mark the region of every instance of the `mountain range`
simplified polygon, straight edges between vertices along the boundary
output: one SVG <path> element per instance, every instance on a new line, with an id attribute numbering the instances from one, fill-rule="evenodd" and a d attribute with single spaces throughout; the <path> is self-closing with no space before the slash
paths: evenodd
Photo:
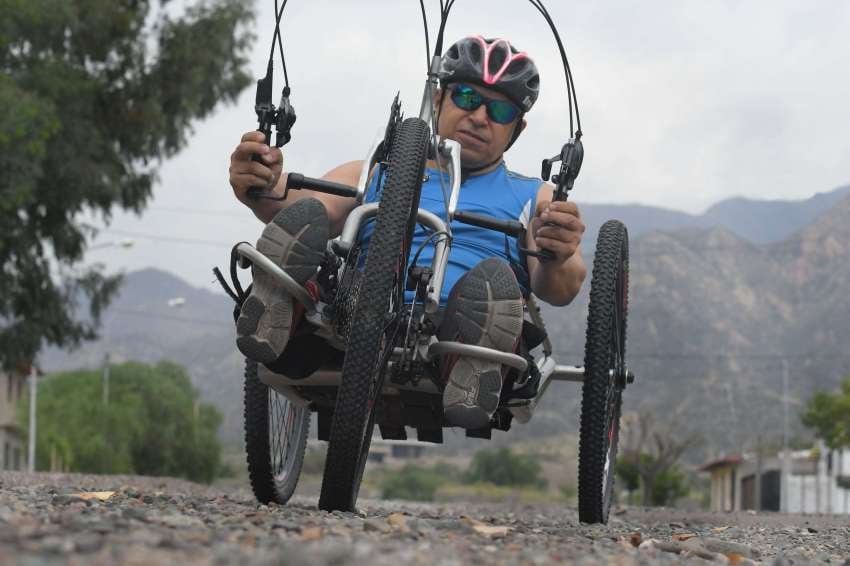
<path id="1" fill-rule="evenodd" d="M 624 393 L 624 410 L 653 409 L 661 420 L 681 430 L 698 430 L 705 436 L 698 459 L 751 446 L 756 442 L 778 442 L 783 427 L 783 372 L 787 372 L 791 431 L 801 433 L 797 412 L 814 390 L 833 388 L 850 370 L 849 348 L 850 296 L 845 282 L 850 281 L 850 189 L 850 185 L 800 201 L 756 201 L 738 198 L 722 201 L 700 216 L 645 206 L 581 205 L 588 230 L 584 245 L 590 265 L 593 237 L 604 220 L 617 217 L 628 226 L 630 234 L 630 289 L 627 362 L 638 378 Z M 127 274 L 120 294 L 105 312 L 100 339 L 70 353 L 48 348 L 41 356 L 41 365 L 48 371 L 101 365 L 107 352 L 113 361 L 129 359 L 152 362 L 167 358 L 187 366 L 202 397 L 218 406 L 225 415 L 221 438 L 229 445 L 239 446 L 241 435 L 242 359 L 235 347 L 231 300 L 223 295 L 190 286 L 171 274 L 153 268 Z M 553 384 L 529 425 L 518 425 L 507 436 L 525 438 L 577 430 L 580 387 L 574 384 Z M 582 364 L 589 281 L 570 307 L 544 307 L 545 317 L 559 363 Z"/>

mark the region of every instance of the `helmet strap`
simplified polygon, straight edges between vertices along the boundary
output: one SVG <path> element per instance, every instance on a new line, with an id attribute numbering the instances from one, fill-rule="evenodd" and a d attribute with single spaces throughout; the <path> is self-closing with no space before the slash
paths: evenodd
<path id="1" fill-rule="evenodd" d="M 521 125 L 524 118 L 524 112 L 521 112 L 518 116 L 515 123 L 513 132 L 512 136 L 503 153 L 509 150 L 516 141 L 520 135 L 523 129 Z"/>

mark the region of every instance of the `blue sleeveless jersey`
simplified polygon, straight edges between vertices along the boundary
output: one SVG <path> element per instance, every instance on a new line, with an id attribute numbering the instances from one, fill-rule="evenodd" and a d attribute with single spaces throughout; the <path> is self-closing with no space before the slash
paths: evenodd
<path id="1" fill-rule="evenodd" d="M 504 220 L 518 220 L 527 226 L 534 210 L 537 191 L 542 183 L 540 179 L 526 177 L 509 171 L 504 163 L 487 174 L 469 177 L 460 187 L 457 210 L 489 215 Z M 496 231 L 469 225 L 454 221 L 451 225 L 453 239 L 445 277 L 441 293 L 441 303 L 445 304 L 449 293 L 458 279 L 482 260 L 492 257 L 499 257 L 509 263 L 514 269 L 525 296 L 530 292 L 527 268 L 524 261 L 520 260 L 517 239 Z M 422 188 L 420 207 L 433 213 L 442 219 L 446 218 L 447 199 L 451 188 L 448 173 L 442 173 L 446 196 L 444 200 L 439 170 L 428 168 Z M 411 261 L 430 233 L 417 224 L 411 249 Z M 422 250 L 417 260 L 417 265 L 430 266 L 434 253 L 434 245 L 429 242 Z M 366 192 L 365 202 L 373 202 L 379 199 L 380 191 L 376 174 Z M 369 222 L 361 231 L 361 245 L 365 253 L 375 222 Z M 412 301 L 413 292 L 406 292 L 406 301 Z"/>

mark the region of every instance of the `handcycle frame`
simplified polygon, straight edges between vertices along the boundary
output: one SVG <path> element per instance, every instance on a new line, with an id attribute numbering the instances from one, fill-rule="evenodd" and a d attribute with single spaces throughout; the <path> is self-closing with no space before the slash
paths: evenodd
<path id="1" fill-rule="evenodd" d="M 461 187 L 461 145 L 452 139 L 440 139 L 436 132 L 435 94 L 438 86 L 441 57 L 435 52 L 430 62 L 421 105 L 419 118 L 433 128 L 429 153 L 433 157 L 445 159 L 449 175 L 451 191 L 446 208 L 446 221 L 429 211 L 419 208 L 417 212 L 417 223 L 448 236 L 436 240 L 424 312 L 433 313 L 438 310 L 451 244 L 451 222 L 455 220 L 499 231 L 517 238 L 519 245 L 526 229 L 521 223 L 457 211 L 457 205 Z M 378 154 L 390 140 L 382 132 L 376 138 L 363 162 L 357 187 L 347 187 L 290 173 L 285 190 L 306 188 L 353 198 L 360 204 L 348 215 L 340 236 L 332 248 L 342 259 L 354 246 L 361 228 L 366 221 L 375 217 L 378 211 L 378 203 L 363 203 Z M 508 407 L 514 418 L 523 423 L 529 421 L 536 406 L 552 381 L 583 382 L 585 370 L 580 366 L 559 365 L 552 356 L 552 345 L 545 331 L 545 325 L 533 295 L 529 294 L 525 303 L 533 324 L 544 332 L 541 355 L 534 360 L 540 375 L 536 395 L 530 399 L 518 400 Z M 236 246 L 236 251 L 247 263 L 251 262 L 276 278 L 281 284 L 305 308 L 305 318 L 317 328 L 317 334 L 325 338 L 333 345 L 341 346 L 339 338 L 335 333 L 332 322 L 323 317 L 324 305 L 318 305 L 304 288 L 280 268 L 247 243 Z M 428 344 L 418 348 L 414 355 L 427 362 L 441 356 L 456 354 L 486 359 L 517 369 L 521 375 L 528 373 L 528 361 L 519 355 L 453 341 L 438 341 L 432 336 Z M 340 376 L 320 372 L 309 377 L 295 380 L 261 367 L 259 379 L 298 405 L 308 403 L 295 387 L 338 385 Z M 580 169 L 583 152 L 579 134 L 567 143 L 561 153 L 562 167 L 556 190 L 564 199 Z M 557 157 L 544 161 L 544 173 L 549 171 Z M 384 383 L 382 394 L 397 388 L 398 384 Z M 567 155 L 574 151 L 578 143 L 578 164 Z M 417 390 L 428 381 L 420 381 L 410 386 Z M 618 376 L 625 385 L 629 376 Z M 567 72 L 569 90 L 571 86 L 571 75 Z M 443 27 L 447 13 L 443 17 Z"/>
<path id="2" fill-rule="evenodd" d="M 235 250 L 244 260 L 272 275 L 305 308 L 305 320 L 316 327 L 316 333 L 341 349 L 340 337 L 336 335 L 333 322 L 323 316 L 325 304 L 315 301 L 306 289 L 248 243 L 240 243 Z M 559 365 L 552 355 L 552 346 L 547 334 L 542 343 L 542 353 L 534 360 L 541 377 L 537 393 L 532 399 L 515 400 L 507 406 L 517 421 L 523 423 L 529 421 L 537 404 L 553 381 L 583 382 L 585 369 L 581 366 Z M 481 358 L 500 363 L 525 373 L 528 369 L 528 361 L 521 356 L 489 348 L 450 341 L 438 341 L 433 336 L 428 343 L 420 346 L 415 354 L 421 361 L 430 362 L 441 356 L 455 354 Z M 293 379 L 262 367 L 259 371 L 259 379 L 298 405 L 308 404 L 309 400 L 297 389 L 312 386 L 335 386 L 339 384 L 340 372 L 320 370 L 307 378 Z M 460 145 L 452 140 L 435 138 L 433 151 L 440 151 L 447 160 L 451 187 L 448 211 L 449 217 L 464 222 L 465 218 L 456 208 L 460 189 Z M 431 266 L 432 276 L 426 293 L 425 312 L 434 313 L 438 309 L 451 243 L 450 238 L 437 239 Z M 339 238 L 334 243 L 334 249 L 346 254 L 354 245 L 361 227 L 378 213 L 378 203 L 359 204 L 349 215 Z M 432 212 L 419 208 L 416 221 L 433 231 L 450 234 L 450 225 Z M 373 163 L 381 137 L 371 148 L 366 160 L 358 187 L 352 188 L 353 196 L 361 203 L 370 179 L 368 164 Z M 383 394 L 387 394 L 399 389 L 405 389 L 435 394 L 439 392 L 429 380 L 421 380 L 416 383 L 400 384 L 384 382 Z M 527 300 L 527 310 L 533 324 L 545 332 L 545 325 L 535 298 L 531 294 Z M 508 223 L 492 218 L 490 227 L 517 237 L 516 223 Z M 401 352 L 394 352 L 391 362 L 398 358 Z"/>

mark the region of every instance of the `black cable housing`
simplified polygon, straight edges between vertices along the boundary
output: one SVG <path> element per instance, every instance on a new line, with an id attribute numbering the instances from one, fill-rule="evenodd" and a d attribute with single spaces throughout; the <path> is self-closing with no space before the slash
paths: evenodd
<path id="1" fill-rule="evenodd" d="M 269 59 L 269 64 L 272 66 L 275 44 L 278 46 L 283 68 L 285 85 L 287 89 L 289 88 L 288 75 L 283 48 L 282 43 L 282 36 L 280 28 L 280 21 L 288 0 L 283 0 L 278 11 L 278 0 L 275 0 L 275 12 L 276 16 L 275 25 L 275 31 L 273 35 Z"/>
<path id="2" fill-rule="evenodd" d="M 424 27 L 426 47 L 426 74 L 430 68 L 430 41 L 429 34 L 427 17 L 424 4 L 424 0 L 420 0 L 420 5 Z"/>
<path id="3" fill-rule="evenodd" d="M 443 48 L 444 32 L 448 17 L 455 0 L 449 0 L 444 4 L 443 0 L 440 0 L 441 10 L 441 20 L 434 52 L 434 57 L 438 57 L 442 55 Z"/>
<path id="4" fill-rule="evenodd" d="M 555 38 L 561 56 L 566 78 L 568 99 L 570 116 L 570 133 L 576 140 L 580 139 L 582 134 L 578 104 L 574 83 L 566 52 L 556 27 L 548 11 L 543 4 L 542 0 L 528 0 L 541 14 L 548 24 Z M 573 112 L 575 112 L 575 130 L 573 120 Z"/>

